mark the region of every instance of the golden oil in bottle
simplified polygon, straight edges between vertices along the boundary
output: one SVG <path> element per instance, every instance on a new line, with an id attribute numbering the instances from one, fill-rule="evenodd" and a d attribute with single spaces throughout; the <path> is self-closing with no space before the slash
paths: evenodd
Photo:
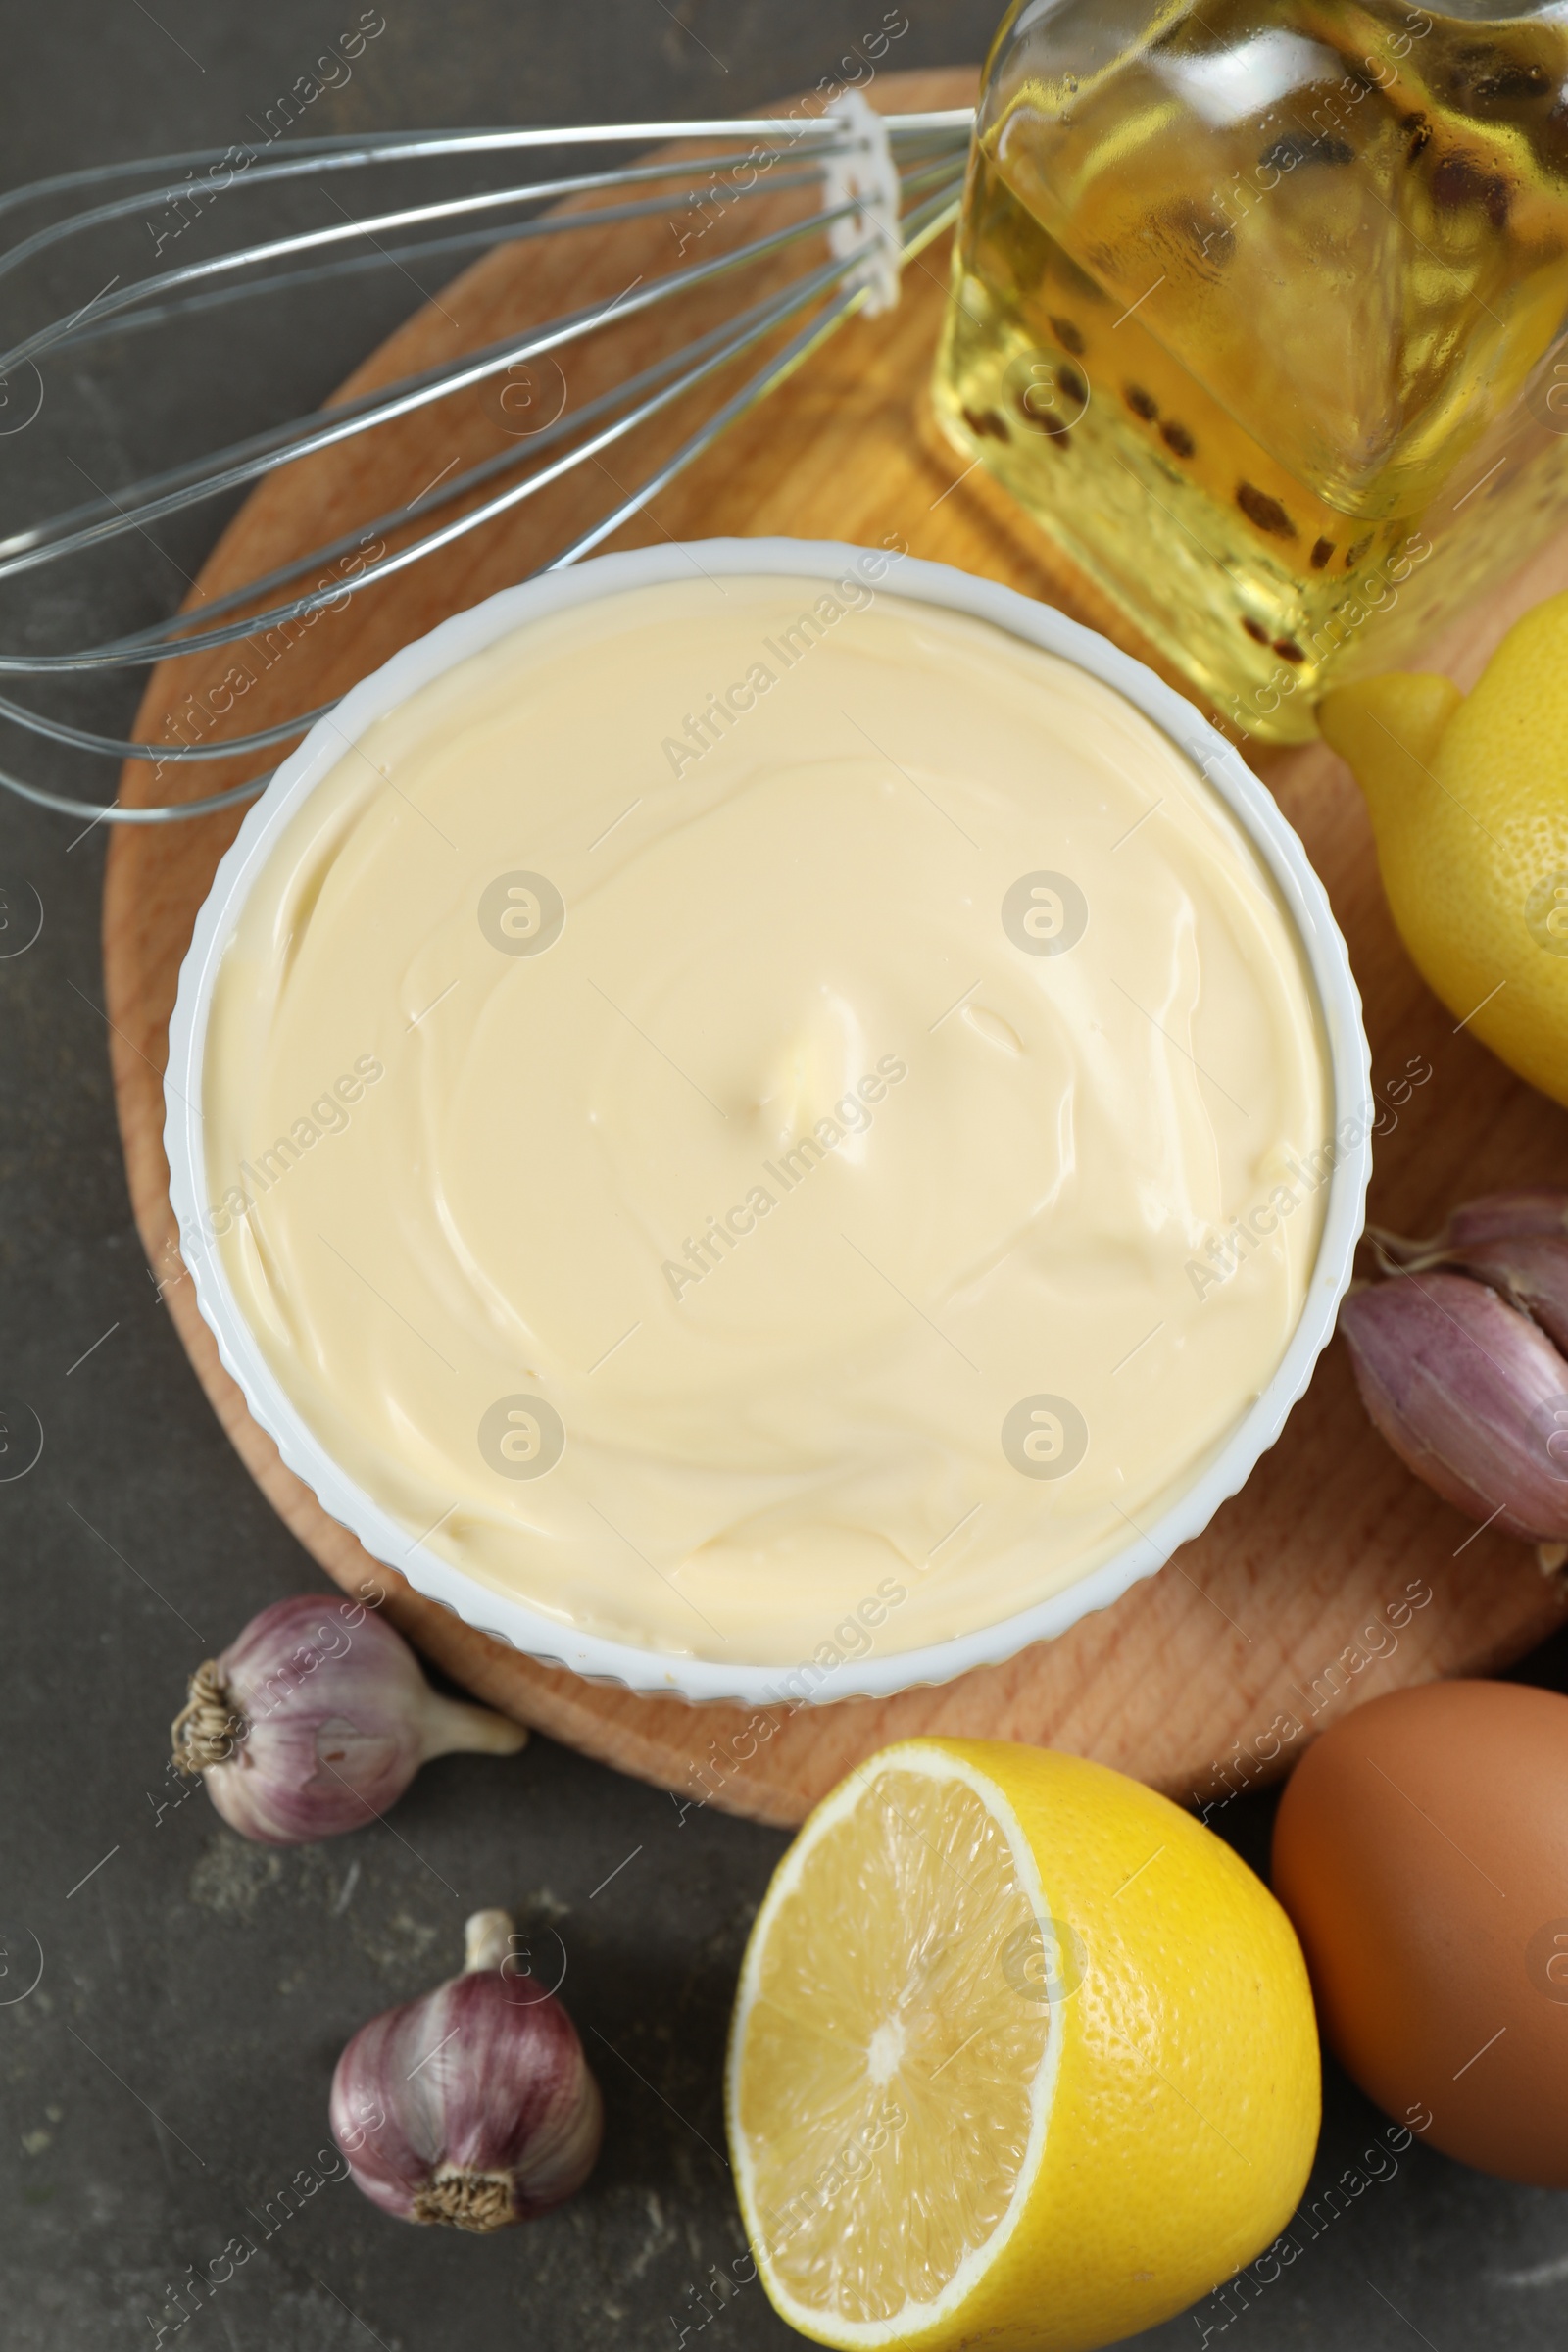
<path id="1" fill-rule="evenodd" d="M 1237 0 L 1197 11 L 1174 0 L 1110 56 L 1086 1 L 1006 21 L 988 72 L 934 390 L 938 418 L 966 463 L 982 463 L 1227 718 L 1264 740 L 1309 737 L 1313 700 L 1332 682 L 1399 661 L 1568 515 L 1568 27 L 1548 17 L 1443 18 L 1388 0 Z"/>

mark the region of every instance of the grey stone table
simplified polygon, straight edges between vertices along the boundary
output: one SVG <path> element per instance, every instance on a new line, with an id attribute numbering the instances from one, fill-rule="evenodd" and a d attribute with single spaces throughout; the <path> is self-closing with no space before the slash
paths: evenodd
<path id="1" fill-rule="evenodd" d="M 177 2342 L 229 2352 L 448 2352 L 456 2343 L 672 2348 L 706 2330 L 732 2352 L 793 2340 L 753 2284 L 717 2293 L 743 2244 L 723 2155 L 719 2067 L 744 1934 L 785 1839 L 631 1783 L 538 1740 L 514 1761 L 449 1760 L 428 1769 L 388 1825 L 316 1848 L 270 1853 L 232 1837 L 200 1793 L 164 1812 L 166 1730 L 189 1670 L 266 1601 L 321 1584 L 231 1455 L 166 1321 L 128 1216 L 107 1072 L 98 940 L 102 834 L 0 799 L 1 1394 L 16 1466 L 42 1424 L 42 1458 L 0 1487 L 4 1588 L 0 1950 L 0 2330 L 7 2352 L 117 2352 Z M 485 2241 L 393 2224 L 340 2180 L 284 2196 L 326 2170 L 325 2089 L 337 2049 L 359 2022 L 449 1972 L 467 1910 L 498 1901 L 564 1938 L 567 1998 L 606 2092 L 606 2151 L 587 2191 L 548 2221 Z M 295 125 L 308 130 L 729 113 L 813 81 L 884 19 L 880 0 L 383 0 L 352 75 Z M 1354 2192 L 1300 2229 L 1302 2255 L 1244 2312 L 1217 2299 L 1146 2341 L 1250 2347 L 1531 2347 L 1561 2343 L 1568 2305 L 1568 2203 L 1479 2178 L 1424 2150 L 1369 2165 L 1382 2121 L 1331 2068 L 1314 2196 L 1349 2172 Z M 361 13 L 356 0 L 4 1 L 3 172 L 10 185 L 98 161 L 247 140 Z M 193 376 L 158 334 L 55 364 L 38 419 L 18 435 L 19 394 L 0 413 L 0 528 L 315 403 L 420 296 L 391 270 L 299 313 L 292 337 L 256 313 L 237 316 L 220 370 Z M 169 610 L 216 527 L 210 514 L 100 564 L 47 573 L 0 599 L 0 644 L 77 645 Z M 156 230 L 137 220 L 105 261 L 68 252 L 7 288 L 7 332 L 86 302 L 112 270 L 141 267 Z M 899 65 L 956 63 L 984 52 L 995 0 L 909 0 Z M 0 766 L 84 797 L 108 795 L 112 773 L 0 728 Z M 105 733 L 125 733 L 135 694 L 124 682 L 75 691 L 53 707 Z M 218 2292 L 199 2297 L 187 2283 L 239 2235 L 257 2250 Z M 1261 1866 L 1270 1804 L 1235 1805 L 1225 1832 Z M 1561 1687 L 1562 1654 L 1523 1670 Z"/>

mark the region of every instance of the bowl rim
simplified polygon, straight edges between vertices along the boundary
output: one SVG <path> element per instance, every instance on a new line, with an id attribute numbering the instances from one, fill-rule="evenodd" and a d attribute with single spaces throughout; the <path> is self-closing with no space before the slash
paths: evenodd
<path id="1" fill-rule="evenodd" d="M 946 1683 L 977 1667 L 997 1665 L 1113 1603 L 1205 1527 L 1274 1444 L 1333 1332 L 1363 1224 L 1373 1123 L 1370 1054 L 1346 944 L 1302 844 L 1266 787 L 1195 706 L 1142 662 L 1051 606 L 953 565 L 850 543 L 766 536 L 671 543 L 605 556 L 527 579 L 443 620 L 354 687 L 277 768 L 220 862 L 182 962 L 169 1032 L 164 1138 L 182 1257 L 222 1362 L 286 1464 L 374 1559 L 402 1574 L 415 1591 L 507 1647 L 588 1680 L 695 1702 L 800 1706 Z M 1022 1610 L 939 1642 L 842 1660 L 837 1667 L 723 1662 L 667 1654 L 572 1628 L 480 1582 L 428 1549 L 340 1470 L 278 1382 L 236 1303 L 219 1252 L 202 1228 L 206 1193 L 202 1066 L 217 970 L 238 912 L 282 830 L 320 781 L 376 720 L 452 667 L 528 622 L 625 590 L 707 574 L 831 579 L 869 557 L 884 564 L 877 592 L 965 613 L 1065 660 L 1120 693 L 1195 762 L 1245 831 L 1275 884 L 1301 945 L 1326 1035 L 1335 1155 L 1316 1260 L 1299 1319 L 1275 1373 L 1212 1458 L 1148 1530 L 1063 1590 Z M 823 1680 L 806 1693 L 793 1688 L 807 1673 Z"/>

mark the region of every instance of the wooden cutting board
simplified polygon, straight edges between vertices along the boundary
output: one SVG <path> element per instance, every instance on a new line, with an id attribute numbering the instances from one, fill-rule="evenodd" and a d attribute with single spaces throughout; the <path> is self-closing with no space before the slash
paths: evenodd
<path id="1" fill-rule="evenodd" d="M 1563 1621 L 1565 1592 L 1523 1545 L 1471 1527 L 1407 1475 L 1363 1419 L 1343 1347 L 1332 1344 L 1278 1445 L 1202 1536 L 1116 1604 L 1004 1665 L 892 1698 L 761 1713 L 639 1697 L 529 1662 L 426 1601 L 368 1556 L 283 1465 L 221 1366 L 179 1258 L 161 1137 L 168 1021 L 194 918 L 239 811 L 170 829 L 118 829 L 109 854 L 104 917 L 107 1015 L 130 1194 L 151 1266 L 202 1384 L 243 1460 L 293 1533 L 340 1584 L 379 1579 L 391 1616 L 447 1671 L 494 1705 L 645 1780 L 765 1821 L 792 1825 L 856 1760 L 894 1738 L 926 1732 L 1015 1738 L 1091 1755 L 1200 1804 L 1285 1767 L 1316 1729 L 1377 1690 L 1444 1675 L 1487 1671 L 1521 1654 Z M 932 429 L 923 403 L 947 279 L 945 245 L 907 269 L 897 313 L 844 330 L 609 545 L 769 533 L 878 543 L 895 531 L 913 549 L 1057 604 L 1162 665 L 980 473 L 967 476 Z M 1341 762 L 1319 745 L 1256 760 L 1326 883 L 1363 993 L 1378 1090 L 1425 1062 L 1432 1076 L 1390 1108 L 1376 1151 L 1372 1215 L 1405 1232 L 1432 1231 L 1451 1201 L 1491 1189 L 1568 1176 L 1568 1115 L 1509 1075 L 1427 993 L 1391 929 L 1360 797 Z M 337 695 L 440 619 L 536 569 L 681 436 L 672 425 L 288 636 L 164 664 L 152 675 L 136 730 L 141 741 L 256 728 Z M 589 351 L 412 416 L 296 466 L 252 495 L 214 551 L 191 599 L 197 603 L 415 498 L 443 472 L 473 462 L 663 348 L 665 327 L 633 319 Z M 682 235 L 690 261 L 791 217 L 803 198 L 775 191 L 752 206 L 704 206 L 495 251 L 447 287 L 365 364 L 344 393 L 428 367 L 533 320 L 597 301 L 672 266 Z M 1516 612 L 1568 581 L 1567 542 L 1477 611 L 1430 660 L 1468 686 Z M 254 771 L 255 763 L 125 767 L 125 803 L 198 798 Z M 880 76 L 869 93 L 887 112 L 968 103 L 974 72 Z M 736 299 L 725 289 L 685 306 L 681 324 L 699 332 Z"/>

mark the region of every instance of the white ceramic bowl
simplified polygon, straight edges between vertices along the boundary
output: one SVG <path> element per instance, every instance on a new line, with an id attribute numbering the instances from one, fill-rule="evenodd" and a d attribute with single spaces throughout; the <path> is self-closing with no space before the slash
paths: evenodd
<path id="1" fill-rule="evenodd" d="M 181 971 L 166 1079 L 166 1147 L 183 1255 L 223 1362 L 289 1466 L 375 1557 L 399 1570 L 416 1590 L 497 1640 L 546 1662 L 643 1692 L 759 1705 L 781 1699 L 788 1667 L 681 1659 L 572 1630 L 480 1584 L 416 1541 L 335 1464 L 281 1388 L 237 1307 L 220 1256 L 204 1236 L 203 1060 L 211 1001 L 220 957 L 247 894 L 286 823 L 352 744 L 377 719 L 446 670 L 530 619 L 611 593 L 708 572 L 835 578 L 860 551 L 838 543 L 756 538 L 662 546 L 611 556 L 529 580 L 449 619 L 358 685 L 279 768 L 220 865 Z M 903 558 L 889 593 L 965 612 L 1067 660 L 1120 692 L 1199 764 L 1254 844 L 1298 930 L 1317 995 L 1331 1066 L 1332 1122 L 1341 1152 L 1331 1177 L 1319 1252 L 1304 1310 L 1276 1373 L 1225 1446 L 1148 1533 L 1053 1597 L 1005 1618 L 938 1643 L 846 1661 L 833 1673 L 831 1697 L 886 1693 L 1002 1661 L 1113 1601 L 1205 1526 L 1221 1502 L 1240 1489 L 1306 1387 L 1349 1279 L 1370 1167 L 1370 1060 L 1347 951 L 1314 869 L 1269 793 L 1189 702 L 1101 636 L 1009 589 L 945 565 Z"/>

